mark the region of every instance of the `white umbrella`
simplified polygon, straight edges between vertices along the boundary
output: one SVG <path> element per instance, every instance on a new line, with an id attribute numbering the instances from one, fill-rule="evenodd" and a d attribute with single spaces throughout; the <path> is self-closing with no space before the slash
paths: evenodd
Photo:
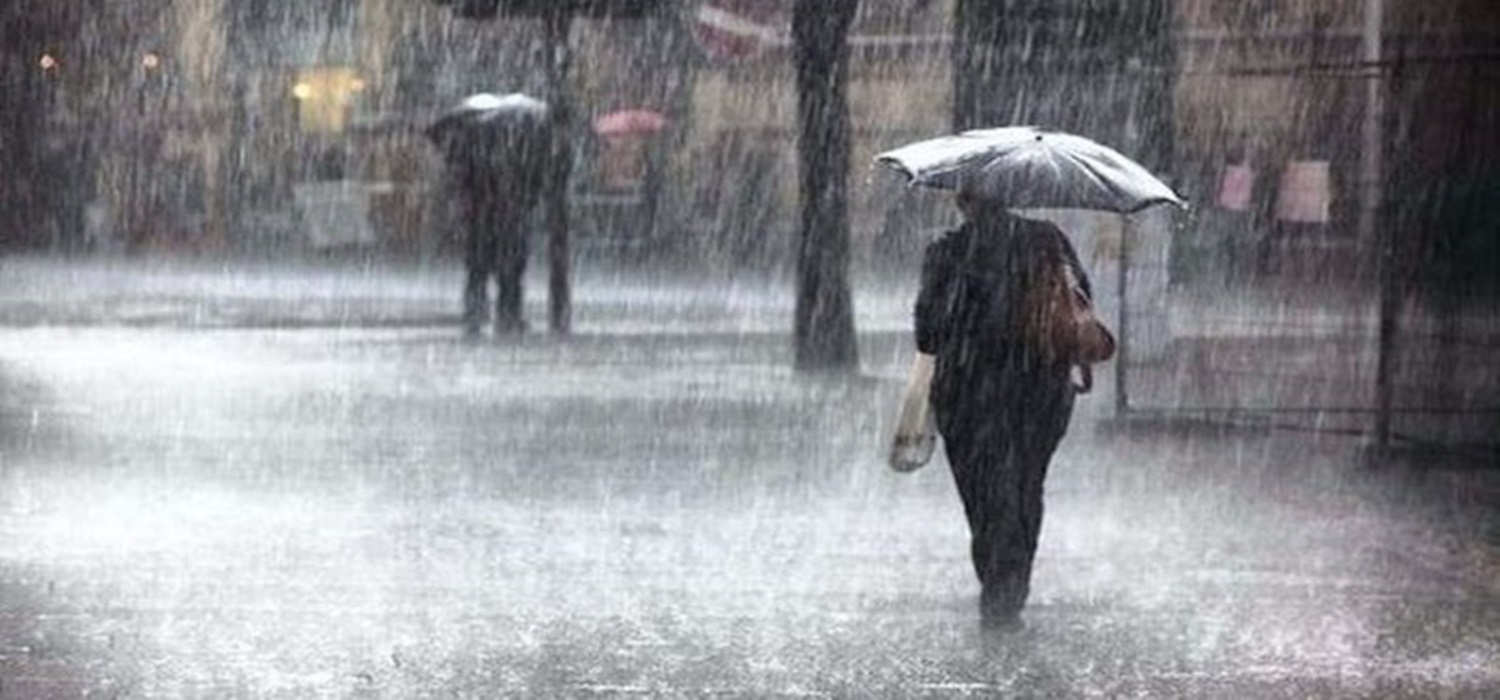
<path id="1" fill-rule="evenodd" d="M 1187 204 L 1167 185 L 1142 166 L 1111 148 L 1080 136 L 1026 126 L 1017 126 L 971 131 L 918 142 L 876 155 L 876 161 L 906 174 L 911 185 L 958 191 L 1009 208 L 1070 208 L 1132 213 L 1162 202 L 1183 207 Z"/>
<path id="2" fill-rule="evenodd" d="M 428 138 L 442 149 L 448 158 L 457 161 L 479 162 L 508 157 L 545 147 L 549 113 L 548 103 L 521 93 L 504 94 L 478 93 L 467 97 L 432 123 L 425 131 Z"/>

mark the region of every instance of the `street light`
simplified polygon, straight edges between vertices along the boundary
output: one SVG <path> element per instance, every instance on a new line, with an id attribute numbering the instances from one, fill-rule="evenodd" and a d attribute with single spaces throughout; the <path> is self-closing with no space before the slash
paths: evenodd
<path id="1" fill-rule="evenodd" d="M 38 65 L 41 70 L 45 72 L 49 72 L 57 69 L 59 65 L 58 61 L 54 56 L 49 53 L 43 53 L 38 60 Z"/>

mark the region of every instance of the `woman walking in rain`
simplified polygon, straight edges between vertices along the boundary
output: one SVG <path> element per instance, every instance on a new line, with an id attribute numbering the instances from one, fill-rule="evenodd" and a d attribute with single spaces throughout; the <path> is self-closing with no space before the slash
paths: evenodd
<path id="1" fill-rule="evenodd" d="M 972 563 L 981 584 L 980 617 L 988 627 L 1014 625 L 1027 599 L 1042 517 L 1043 484 L 1050 460 L 1067 429 L 1079 386 L 1071 379 L 1075 360 L 1051 340 L 1048 294 L 1071 275 L 1084 295 L 1091 294 L 1087 276 L 1065 234 L 1050 224 L 1018 217 L 1001 208 L 961 194 L 958 201 L 967 221 L 932 244 L 926 250 L 915 314 L 915 340 L 919 352 L 934 356 L 931 405 L 970 528 Z"/>
<path id="2" fill-rule="evenodd" d="M 955 191 L 966 222 L 928 247 L 915 312 L 915 336 L 919 353 L 893 445 L 891 467 L 908 472 L 924 463 L 932 441 L 925 439 L 924 408 L 931 406 L 970 526 L 972 563 L 981 584 L 980 609 L 985 624 L 1000 627 L 1015 624 L 1026 602 L 1042 518 L 1043 483 L 1053 454 L 1069 426 L 1075 394 L 1090 390 L 1092 365 L 1112 357 L 1115 339 L 1092 313 L 1090 282 L 1067 238 L 1053 225 L 1014 216 L 1010 208 L 1080 209 L 1130 214 L 1158 204 L 1186 204 L 1172 189 L 1138 164 L 1114 150 L 1081 136 L 1023 126 L 971 131 L 915 143 L 878 155 L 876 160 L 907 175 L 910 184 Z M 925 391 L 930 366 L 930 402 Z"/>

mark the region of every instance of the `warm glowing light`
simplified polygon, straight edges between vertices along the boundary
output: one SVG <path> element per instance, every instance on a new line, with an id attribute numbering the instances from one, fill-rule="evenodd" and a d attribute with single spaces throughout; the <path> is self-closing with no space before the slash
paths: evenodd
<path id="1" fill-rule="evenodd" d="M 153 70 L 159 67 L 161 63 L 161 57 L 157 54 L 153 52 L 147 52 L 142 59 L 142 64 L 145 69 L 149 70 Z"/>
<path id="2" fill-rule="evenodd" d="M 353 109 L 360 97 L 370 86 L 354 69 L 343 66 L 308 66 L 297 71 L 292 94 L 298 104 L 298 118 L 302 131 L 309 133 L 341 133 L 346 127 Z"/>
<path id="3" fill-rule="evenodd" d="M 44 54 L 40 58 L 38 62 L 39 67 L 45 71 L 55 70 L 58 66 L 58 62 L 56 58 L 50 54 Z"/>

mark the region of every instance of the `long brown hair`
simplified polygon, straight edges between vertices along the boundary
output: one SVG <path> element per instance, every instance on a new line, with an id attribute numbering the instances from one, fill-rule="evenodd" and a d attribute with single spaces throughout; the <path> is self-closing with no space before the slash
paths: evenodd
<path id="1" fill-rule="evenodd" d="M 1027 347 L 1046 363 L 1068 362 L 1071 327 L 1072 296 L 1077 283 L 1070 265 L 1058 242 L 1049 231 L 1048 235 L 1033 235 L 1019 245 L 1034 247 L 1026 259 L 1028 264 L 1024 265 L 1024 292 L 1020 297 L 1019 326 Z"/>

